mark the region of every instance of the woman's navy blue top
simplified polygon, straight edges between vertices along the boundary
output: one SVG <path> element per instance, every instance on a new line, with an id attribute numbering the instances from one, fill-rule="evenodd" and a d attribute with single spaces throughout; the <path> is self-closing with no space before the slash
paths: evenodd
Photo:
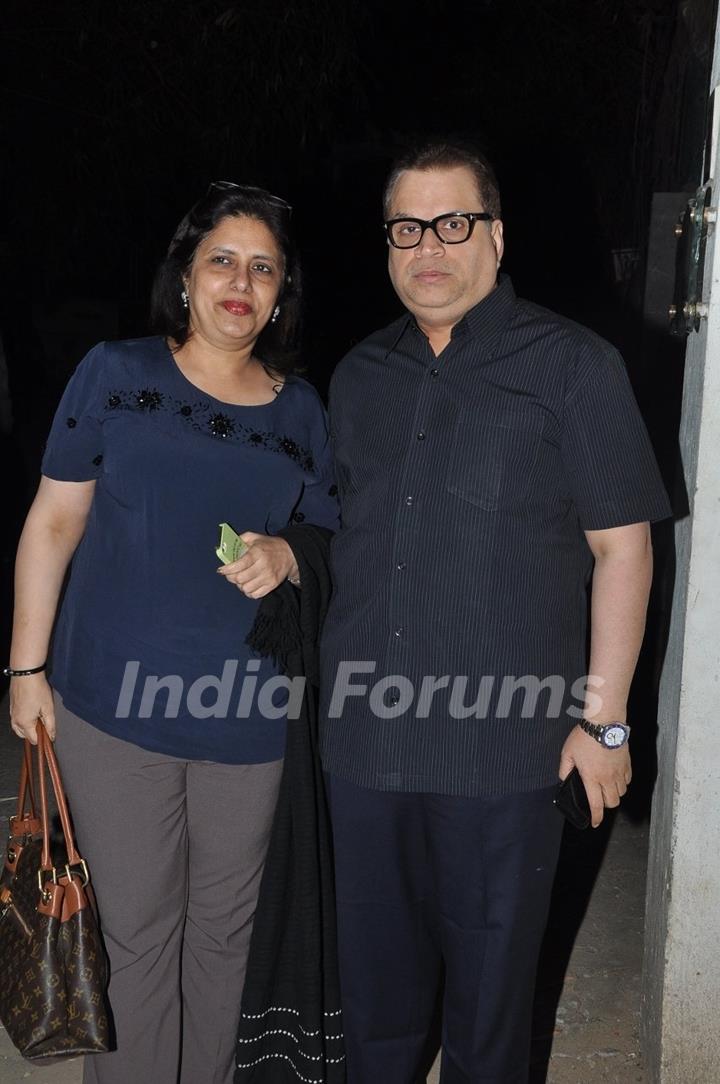
<path id="1" fill-rule="evenodd" d="M 324 407 L 313 387 L 292 375 L 272 402 L 259 406 L 235 406 L 212 398 L 183 377 L 164 339 L 157 337 L 101 344 L 92 349 L 71 378 L 54 420 L 43 461 L 43 475 L 66 482 L 97 481 L 84 536 L 75 554 L 54 637 L 50 680 L 68 709 L 101 730 L 145 748 L 177 757 L 231 763 L 263 763 L 283 756 L 287 694 L 271 661 L 257 659 L 244 642 L 259 606 L 217 573 L 218 524 L 226 521 L 238 532 L 251 531 L 271 535 L 292 521 L 337 527 L 337 503 Z"/>

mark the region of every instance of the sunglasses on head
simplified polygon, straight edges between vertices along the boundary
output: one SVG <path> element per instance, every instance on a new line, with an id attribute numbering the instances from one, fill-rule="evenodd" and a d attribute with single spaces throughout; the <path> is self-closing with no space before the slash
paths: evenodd
<path id="1" fill-rule="evenodd" d="M 286 201 L 262 188 L 255 186 L 238 184 L 234 182 L 226 181 L 213 181 L 209 186 L 207 196 L 213 191 L 227 191 L 236 190 L 241 193 L 262 198 L 266 201 L 283 209 L 290 215 L 292 212 L 292 206 Z"/>

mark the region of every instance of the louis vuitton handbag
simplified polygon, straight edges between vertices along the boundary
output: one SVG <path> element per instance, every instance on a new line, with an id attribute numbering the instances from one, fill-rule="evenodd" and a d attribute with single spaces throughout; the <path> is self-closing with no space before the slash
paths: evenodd
<path id="1" fill-rule="evenodd" d="M 107 1051 L 109 1047 L 109 1017 L 106 993 L 108 970 L 94 910 L 87 866 L 76 848 L 54 751 L 43 726 L 39 721 L 37 752 L 40 816 L 36 804 L 32 745 L 26 740 L 20 779 L 17 813 L 12 819 L 4 866 L 0 875 L 0 1018 L 16 1048 L 29 1060 Z M 48 773 L 54 790 L 65 846 L 62 864 L 53 864 L 46 782 Z"/>

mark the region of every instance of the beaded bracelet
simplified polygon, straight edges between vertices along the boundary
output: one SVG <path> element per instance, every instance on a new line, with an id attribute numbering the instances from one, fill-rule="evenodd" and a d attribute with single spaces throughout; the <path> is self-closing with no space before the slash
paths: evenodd
<path id="1" fill-rule="evenodd" d="M 44 671 L 47 665 L 47 661 L 38 667 L 27 669 L 13 669 L 8 666 L 2 670 L 5 677 L 15 677 L 32 675 Z"/>

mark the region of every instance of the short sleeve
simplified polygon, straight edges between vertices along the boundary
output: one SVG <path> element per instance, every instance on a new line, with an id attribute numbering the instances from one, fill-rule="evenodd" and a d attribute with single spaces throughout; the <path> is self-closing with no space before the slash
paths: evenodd
<path id="1" fill-rule="evenodd" d="M 640 522 L 661 520 L 671 515 L 670 505 L 661 479 L 651 444 L 631 387 L 623 361 L 617 352 L 603 344 L 587 377 L 566 402 L 561 447 L 565 470 L 582 528 L 586 530 L 599 530 Z"/>
<path id="2" fill-rule="evenodd" d="M 87 481 L 97 479 L 102 472 L 103 452 L 102 415 L 103 404 L 104 344 L 99 344 L 90 351 L 76 369 L 67 386 L 55 415 L 42 460 L 42 474 L 50 478 L 61 481 Z"/>
<path id="3" fill-rule="evenodd" d="M 328 528 L 334 531 L 339 528 L 339 501 L 327 417 L 319 397 L 313 392 L 313 398 L 306 407 L 313 412 L 311 442 L 313 461 L 312 477 L 306 482 L 300 499 L 291 518 L 292 523 L 306 523 Z"/>

